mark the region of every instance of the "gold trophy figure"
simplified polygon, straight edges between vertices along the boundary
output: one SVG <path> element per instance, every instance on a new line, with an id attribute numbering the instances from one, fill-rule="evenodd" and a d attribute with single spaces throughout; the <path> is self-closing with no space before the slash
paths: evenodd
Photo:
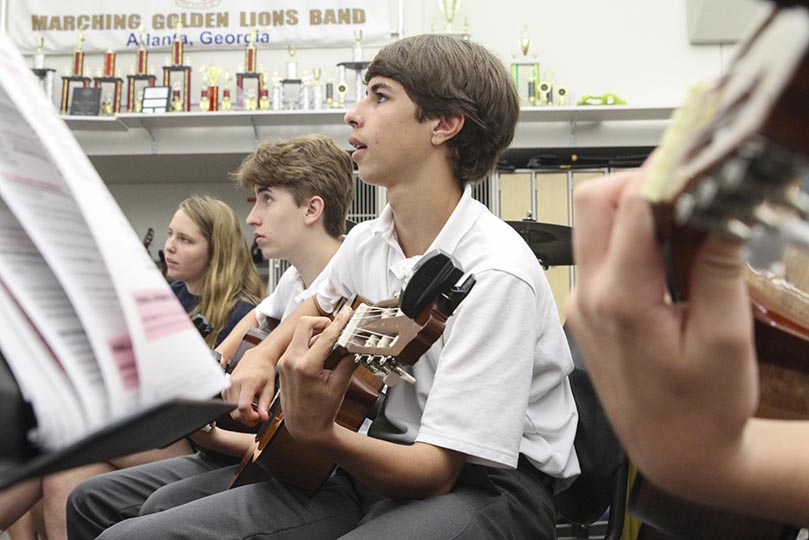
<path id="1" fill-rule="evenodd" d="M 34 57 L 34 69 L 45 69 L 44 39 L 44 37 L 40 37 L 38 43 L 36 51 Z"/>
<path id="2" fill-rule="evenodd" d="M 439 7 L 447 23 L 443 32 L 453 34 L 452 24 L 458 9 L 460 8 L 461 0 L 439 0 Z"/>
<path id="3" fill-rule="evenodd" d="M 363 59 L 363 53 L 361 44 L 363 36 L 363 32 L 362 29 L 354 29 L 354 38 L 355 40 L 353 50 L 353 62 L 361 62 Z"/>
<path id="4" fill-rule="evenodd" d="M 179 112 L 183 111 L 183 101 L 181 97 L 181 91 L 178 84 L 174 83 L 172 91 L 172 96 L 170 104 L 171 110 L 174 112 Z"/>

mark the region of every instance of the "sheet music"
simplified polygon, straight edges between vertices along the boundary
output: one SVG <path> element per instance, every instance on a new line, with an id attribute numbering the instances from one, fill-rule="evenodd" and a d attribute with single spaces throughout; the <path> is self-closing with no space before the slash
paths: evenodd
<path id="1" fill-rule="evenodd" d="M 0 346 L 24 396 L 33 406 L 37 419 L 37 426 L 29 436 L 30 440 L 45 449 L 52 450 L 65 446 L 81 437 L 87 430 L 81 406 L 73 387 L 58 363 L 34 328 L 26 318 L 24 313 L 8 293 L 4 283 L 0 283 L 0 324 L 4 330 L 0 334 Z"/>
<path id="2" fill-rule="evenodd" d="M 73 307 L 91 345 L 106 391 L 108 419 L 176 397 L 207 399 L 219 393 L 227 384 L 226 378 L 96 171 L 5 34 L 0 33 L 0 195 L 51 271 Z M 41 346 L 48 341 L 36 331 L 53 322 L 40 319 L 43 315 L 27 302 L 18 304 L 22 314 L 5 306 L 5 318 L 29 316 Z M 33 282 L 14 282 L 15 288 L 33 295 Z M 18 344 L 13 352 L 4 344 L 4 355 L 20 354 Z M 82 401 L 93 401 L 82 389 Z M 5 304 L 9 297 L 0 299 Z"/>
<path id="3" fill-rule="evenodd" d="M 107 418 L 108 398 L 101 372 L 78 316 L 56 277 L 2 199 L 0 199 L 0 279 L 6 286 L 13 301 L 18 305 L 26 307 L 27 317 L 32 320 L 47 322 L 38 327 L 38 331 L 47 348 L 52 350 L 55 360 L 64 370 L 83 408 L 83 415 L 89 427 L 99 427 Z"/>

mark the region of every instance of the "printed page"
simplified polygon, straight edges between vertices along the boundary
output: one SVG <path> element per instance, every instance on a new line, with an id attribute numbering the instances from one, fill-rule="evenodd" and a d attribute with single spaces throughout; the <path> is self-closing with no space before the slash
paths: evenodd
<path id="1" fill-rule="evenodd" d="M 38 321 L 37 330 L 46 346 L 52 353 L 53 359 L 65 373 L 71 383 L 83 410 L 84 423 L 88 429 L 100 427 L 107 420 L 109 407 L 107 395 L 101 372 L 79 318 L 58 280 L 5 203 L 0 198 L 0 279 L 5 285 L 10 296 L 18 306 L 23 306 L 26 318 L 33 321 Z"/>
<path id="2" fill-rule="evenodd" d="M 176 397 L 208 399 L 219 393 L 227 384 L 226 378 L 101 179 L 5 34 L 0 34 L 0 194 L 55 274 L 81 321 L 102 372 L 113 417 Z"/>
<path id="3" fill-rule="evenodd" d="M 0 79 L 4 81 L 0 91 L 0 196 L 24 229 L 58 280 L 74 308 L 84 328 L 107 388 L 108 404 L 112 416 L 118 416 L 137 410 L 139 393 L 137 371 L 129 343 L 128 329 L 111 280 L 88 226 L 67 185 L 50 159 L 43 145 L 7 92 L 8 80 L 17 85 L 30 79 L 21 73 L 13 75 L 8 70 L 10 56 L 0 56 Z M 28 101 L 35 102 L 41 96 L 31 90 Z M 50 324 L 50 320 L 33 320 L 37 327 Z"/>
<path id="4" fill-rule="evenodd" d="M 23 398 L 32 404 L 37 420 L 37 425 L 28 435 L 29 441 L 45 450 L 57 450 L 77 440 L 87 433 L 87 427 L 79 399 L 73 387 L 56 359 L 18 304 L 12 297 L 4 283 L 0 282 L 0 348 L 20 388 Z"/>

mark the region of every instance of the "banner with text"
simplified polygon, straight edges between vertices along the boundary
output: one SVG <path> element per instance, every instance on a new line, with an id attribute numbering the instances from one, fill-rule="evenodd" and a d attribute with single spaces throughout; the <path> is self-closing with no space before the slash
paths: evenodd
<path id="1" fill-rule="evenodd" d="M 209 0 L 142 0 L 135 2 L 120 0 L 71 0 L 67 3 L 50 0 L 16 0 L 8 6 L 8 32 L 22 53 L 33 53 L 41 44 L 46 53 L 70 53 L 80 45 L 85 52 L 94 52 L 136 50 L 141 44 L 150 49 L 169 49 L 174 39 L 180 39 L 189 52 L 197 48 L 243 48 L 255 32 L 258 47 L 283 48 L 292 45 L 297 48 L 350 46 L 360 39 L 363 45 L 384 45 L 390 38 L 389 2 L 368 0 Z"/>

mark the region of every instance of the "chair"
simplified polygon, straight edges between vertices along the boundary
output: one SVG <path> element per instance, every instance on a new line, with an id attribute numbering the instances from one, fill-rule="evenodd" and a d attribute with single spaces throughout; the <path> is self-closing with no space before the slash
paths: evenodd
<path id="1" fill-rule="evenodd" d="M 575 538 L 589 538 L 590 527 L 609 510 L 604 540 L 619 540 L 622 532 L 626 507 L 628 460 L 612 429 L 597 397 L 574 340 L 566 326 L 565 331 L 574 361 L 574 370 L 570 375 L 570 381 L 579 416 L 578 426 L 574 444 L 578 455 L 582 471 L 570 487 L 554 496 L 554 500 L 559 516 L 571 524 Z"/>

